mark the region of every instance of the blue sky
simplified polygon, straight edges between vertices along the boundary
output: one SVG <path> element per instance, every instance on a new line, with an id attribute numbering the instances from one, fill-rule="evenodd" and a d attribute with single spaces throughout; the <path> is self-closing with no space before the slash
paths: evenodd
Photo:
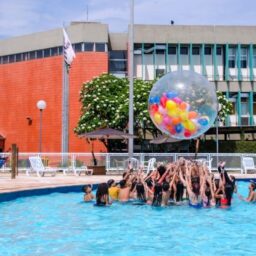
<path id="1" fill-rule="evenodd" d="M 111 32 L 122 32 L 127 31 L 127 25 L 129 21 L 129 0 L 0 0 L 0 38 L 6 38 L 61 27 L 64 21 L 66 25 L 71 21 L 75 21 L 86 20 L 86 7 L 88 4 L 89 12 L 89 21 L 97 21 L 109 24 Z M 198 24 L 202 25 L 206 24 L 221 25 L 256 25 L 256 0 L 135 0 L 135 23 L 144 24 L 170 24 L 170 20 L 174 20 L 176 25 L 191 24 Z"/>

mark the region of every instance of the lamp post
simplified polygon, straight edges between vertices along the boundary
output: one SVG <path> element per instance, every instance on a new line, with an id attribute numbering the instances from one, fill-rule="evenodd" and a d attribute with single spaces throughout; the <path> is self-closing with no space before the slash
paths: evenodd
<path id="1" fill-rule="evenodd" d="M 46 102 L 43 100 L 39 100 L 37 103 L 37 107 L 40 111 L 40 122 L 39 137 L 39 151 L 41 154 L 42 148 L 42 115 L 43 111 L 46 107 Z"/>

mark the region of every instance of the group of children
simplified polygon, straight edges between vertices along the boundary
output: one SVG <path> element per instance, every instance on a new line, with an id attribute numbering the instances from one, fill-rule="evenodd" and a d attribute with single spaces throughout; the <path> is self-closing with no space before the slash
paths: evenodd
<path id="1" fill-rule="evenodd" d="M 110 205 L 113 201 L 126 202 L 130 202 L 133 204 L 146 204 L 154 206 L 162 206 L 188 204 L 193 207 L 197 208 L 204 207 L 211 207 L 218 206 L 224 208 L 231 206 L 233 193 L 237 193 L 235 177 L 228 174 L 225 170 L 225 162 L 220 162 L 218 166 L 219 175 L 217 179 L 212 173 L 211 174 L 206 166 L 196 161 L 188 160 L 181 158 L 177 161 L 166 165 L 161 164 L 154 170 L 147 174 L 142 170 L 135 171 L 130 168 L 124 173 L 122 179 L 118 184 L 112 179 L 105 183 L 99 184 L 97 190 L 95 199 L 90 185 L 84 186 L 84 201 L 91 201 L 96 199 L 96 206 L 103 206 Z M 256 184 L 252 181 L 249 186 L 249 196 L 245 198 L 238 194 L 239 198 L 246 201 L 252 202 L 256 201 Z"/>

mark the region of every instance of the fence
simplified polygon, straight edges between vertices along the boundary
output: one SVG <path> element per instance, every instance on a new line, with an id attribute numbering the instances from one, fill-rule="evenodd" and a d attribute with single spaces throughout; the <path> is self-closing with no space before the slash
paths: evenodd
<path id="1" fill-rule="evenodd" d="M 42 159 L 45 166 L 56 167 L 62 170 L 63 168 L 71 166 L 73 163 L 76 167 L 87 166 L 93 166 L 94 162 L 93 158 L 91 153 L 40 153 L 19 153 L 18 166 L 19 172 L 26 171 L 30 166 L 28 158 L 31 156 L 39 155 Z M 95 153 L 95 158 L 98 166 L 105 166 L 107 173 L 111 173 L 124 168 L 122 164 L 126 160 L 128 159 L 128 153 Z M 186 159 L 195 159 L 195 154 L 191 153 L 135 153 L 134 156 L 140 163 L 142 165 L 146 166 L 149 159 L 154 157 L 159 162 L 170 162 L 175 161 L 181 157 L 183 157 Z M 225 153 L 221 153 L 218 155 L 219 161 L 226 161 L 226 169 L 229 171 L 241 171 L 242 167 L 242 157 L 249 156 L 253 158 L 256 164 L 256 154 Z M 200 153 L 197 155 L 197 159 L 204 159 L 208 161 L 212 160 L 212 170 L 217 170 L 217 153 Z M 3 171 L 10 171 L 11 167 L 11 153 L 0 153 L 0 157 L 8 157 L 8 159 L 4 165 L 0 168 L 0 172 Z"/>

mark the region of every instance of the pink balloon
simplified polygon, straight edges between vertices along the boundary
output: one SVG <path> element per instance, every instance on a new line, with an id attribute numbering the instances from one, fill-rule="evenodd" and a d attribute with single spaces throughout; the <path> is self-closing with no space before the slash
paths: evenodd
<path id="1" fill-rule="evenodd" d="M 159 113 L 163 114 L 161 115 L 166 115 L 167 113 L 166 109 L 164 108 L 160 105 L 159 106 L 158 110 L 159 112 Z"/>
<path id="2" fill-rule="evenodd" d="M 172 121 L 167 115 L 165 118 L 164 116 L 163 123 L 167 126 L 172 123 L 170 122 Z"/>
<path id="3" fill-rule="evenodd" d="M 179 104 L 183 101 L 178 97 L 174 97 L 176 98 L 171 99 L 178 104 Z"/>

